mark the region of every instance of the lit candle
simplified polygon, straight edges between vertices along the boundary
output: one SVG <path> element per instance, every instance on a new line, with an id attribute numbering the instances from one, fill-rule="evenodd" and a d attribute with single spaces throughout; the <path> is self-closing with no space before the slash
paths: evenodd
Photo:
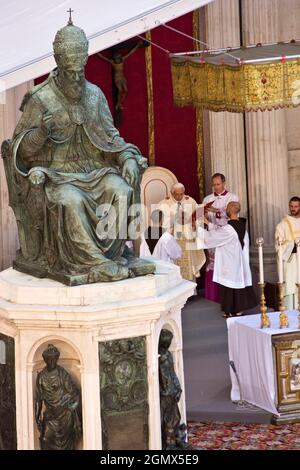
<path id="1" fill-rule="evenodd" d="M 283 283 L 283 249 L 282 251 L 283 245 L 283 241 L 278 238 L 277 242 L 278 244 L 278 275 L 279 283 Z"/>
<path id="2" fill-rule="evenodd" d="M 295 242 L 297 247 L 297 283 L 300 284 L 300 238 L 296 238 Z"/>
<path id="3" fill-rule="evenodd" d="M 264 278 L 263 259 L 263 250 L 262 245 L 263 247 L 264 240 L 261 236 L 260 238 L 257 238 L 256 242 L 258 246 L 259 262 L 259 282 L 260 284 L 264 284 Z"/>

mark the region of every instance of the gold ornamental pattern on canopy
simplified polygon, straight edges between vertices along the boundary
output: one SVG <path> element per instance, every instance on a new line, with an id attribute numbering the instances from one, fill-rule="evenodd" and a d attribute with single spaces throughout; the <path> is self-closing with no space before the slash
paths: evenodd
<path id="1" fill-rule="evenodd" d="M 263 63 L 243 63 L 235 65 L 229 65 L 225 62 L 220 64 L 205 62 L 202 57 L 172 56 L 171 63 L 174 103 L 178 106 L 186 106 L 190 105 L 215 111 L 225 111 L 238 112 L 264 110 L 296 106 L 300 104 L 300 59 L 288 60 L 284 58 L 278 61 Z"/>

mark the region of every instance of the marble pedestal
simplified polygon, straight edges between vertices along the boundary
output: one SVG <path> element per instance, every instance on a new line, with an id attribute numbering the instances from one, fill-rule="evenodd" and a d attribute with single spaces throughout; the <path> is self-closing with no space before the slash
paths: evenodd
<path id="1" fill-rule="evenodd" d="M 161 449 L 161 442 L 158 367 L 158 339 L 162 328 L 170 329 L 174 336 L 170 349 L 173 354 L 175 369 L 183 390 L 179 405 L 183 422 L 186 421 L 182 347 L 181 311 L 188 297 L 192 295 L 194 290 L 194 283 L 182 279 L 178 267 L 167 263 L 157 261 L 156 274 L 112 283 L 102 283 L 70 287 L 48 279 L 39 279 L 16 271 L 11 268 L 0 273 L 0 333 L 15 338 L 16 419 L 17 425 L 17 447 L 24 450 L 39 448 L 38 435 L 34 418 L 34 400 L 36 375 L 45 365 L 42 358 L 42 351 L 51 343 L 58 347 L 61 353 L 59 364 L 67 369 L 76 382 L 80 385 L 82 397 L 83 440 L 80 447 L 84 449 L 102 449 L 100 392 L 99 377 L 99 342 L 144 336 L 146 338 L 149 412 L 148 421 L 149 449 Z"/>

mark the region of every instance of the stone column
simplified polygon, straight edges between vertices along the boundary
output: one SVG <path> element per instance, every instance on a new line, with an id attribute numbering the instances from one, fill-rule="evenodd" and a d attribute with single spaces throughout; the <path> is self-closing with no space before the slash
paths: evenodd
<path id="1" fill-rule="evenodd" d="M 226 112 L 213 112 L 209 111 L 209 118 L 210 149 L 211 157 L 211 173 L 220 172 L 226 176 L 228 189 L 239 195 L 242 207 L 243 214 L 247 214 L 247 197 L 246 180 L 245 157 L 244 127 L 243 114 Z M 211 48 L 224 47 L 236 47 L 240 45 L 239 0 L 216 0 L 206 6 L 206 41 Z M 210 175 L 206 187 L 208 193 L 209 191 Z"/>
<path id="2" fill-rule="evenodd" d="M 2 159 L 0 157 L 0 271 L 12 265 L 18 245 L 17 227 L 14 214 L 8 203 L 8 193 L 3 163 Z M 4 139 L 11 138 L 16 125 L 21 113 L 19 111 L 23 96 L 32 87 L 33 83 L 32 82 L 28 82 L 5 92 L 1 93 L 0 110 L 0 145 Z"/>
<path id="3" fill-rule="evenodd" d="M 300 114 L 300 108 L 299 106 L 295 108 L 285 108 L 286 130 L 286 136 L 288 149 L 289 183 L 289 197 L 299 194 L 300 168 L 300 134 L 299 130 Z M 280 16 L 281 34 L 281 38 L 288 40 L 292 38 L 300 38 L 300 4 L 299 0 L 285 0 L 284 4 L 284 8 L 281 8 Z"/>
<path id="4" fill-rule="evenodd" d="M 287 211 L 288 207 L 288 155 L 286 137 L 284 110 L 263 111 L 249 112 L 246 116 L 246 131 L 248 182 L 250 227 L 252 250 L 252 260 L 254 269 L 257 273 L 257 257 L 256 238 L 261 235 L 265 241 L 264 247 L 265 261 L 265 281 L 273 282 L 277 280 L 276 260 L 274 246 L 274 235 L 276 225 Z M 243 0 L 242 5 L 244 44 L 247 45 L 256 43 L 275 42 L 280 40 L 280 27 L 279 22 L 280 0 Z"/>

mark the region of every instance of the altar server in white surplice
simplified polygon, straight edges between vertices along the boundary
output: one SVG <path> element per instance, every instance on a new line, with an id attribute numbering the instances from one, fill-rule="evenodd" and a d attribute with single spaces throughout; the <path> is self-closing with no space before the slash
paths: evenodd
<path id="1" fill-rule="evenodd" d="M 286 215 L 276 227 L 275 239 L 279 239 L 283 241 L 283 265 L 285 288 L 284 299 L 285 307 L 289 310 L 293 310 L 298 308 L 297 287 L 296 285 L 297 281 L 297 253 L 295 241 L 296 238 L 300 238 L 300 198 L 296 196 L 290 199 L 289 204 L 290 215 Z"/>
<path id="2" fill-rule="evenodd" d="M 204 198 L 203 203 L 205 206 L 206 219 L 215 226 L 222 226 L 227 224 L 226 208 L 229 202 L 235 201 L 239 201 L 239 197 L 225 188 L 226 180 L 224 175 L 220 173 L 215 173 L 212 177 L 211 182 L 212 180 L 213 193 L 212 193 Z M 215 252 L 214 248 L 213 249 L 208 250 L 208 258 L 206 267 L 205 290 L 205 298 L 219 303 L 219 291 L 218 286 L 214 285 L 213 278 L 214 262 Z"/>
<path id="3" fill-rule="evenodd" d="M 140 256 L 152 256 L 163 261 L 174 263 L 181 258 L 182 252 L 181 248 L 172 234 L 165 230 L 162 225 L 163 223 L 163 212 L 159 210 L 156 210 L 151 214 L 151 218 L 153 225 L 149 227 L 144 233 L 142 237 L 140 251 Z"/>
<path id="4" fill-rule="evenodd" d="M 226 208 L 229 202 L 235 201 L 239 201 L 239 197 L 225 188 L 226 180 L 224 175 L 220 173 L 215 173 L 211 178 L 213 189 L 214 191 L 203 199 L 203 204 L 206 206 L 204 210 L 208 212 L 207 217 L 208 220 L 215 225 L 222 226 L 227 224 L 227 219 Z"/>
<path id="5" fill-rule="evenodd" d="M 213 281 L 220 285 L 220 291 L 221 305 L 225 317 L 239 315 L 245 310 L 249 309 L 257 305 L 257 300 L 252 285 L 252 277 L 249 264 L 249 237 L 246 228 L 246 220 L 238 217 L 240 210 L 240 206 L 239 202 L 230 202 L 227 207 L 228 224 L 215 228 L 211 223 L 208 230 L 198 226 L 198 235 L 197 242 L 199 248 L 215 248 L 215 260 L 213 277 Z"/>
<path id="6" fill-rule="evenodd" d="M 153 257 L 161 260 L 166 261 L 173 263 L 177 260 L 181 258 L 182 252 L 181 248 L 173 236 L 169 232 L 165 232 L 161 237 L 155 247 L 153 253 Z"/>

